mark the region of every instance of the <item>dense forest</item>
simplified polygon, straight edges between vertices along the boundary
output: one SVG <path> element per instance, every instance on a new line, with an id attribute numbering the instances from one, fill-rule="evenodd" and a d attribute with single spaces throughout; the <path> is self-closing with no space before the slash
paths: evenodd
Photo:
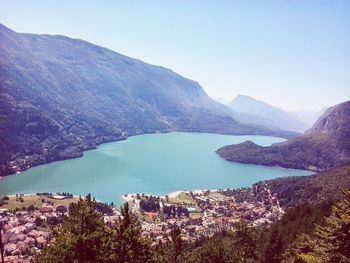
<path id="1" fill-rule="evenodd" d="M 114 262 L 184 262 L 188 263 L 203 262 L 266 262 L 270 263 L 277 262 L 350 262 L 350 190 L 343 190 L 341 199 L 337 201 L 325 201 L 314 204 L 305 203 L 289 208 L 280 220 L 270 225 L 254 227 L 243 221 L 236 224 L 235 230 L 218 233 L 211 237 L 202 237 L 191 243 L 184 242 L 181 238 L 181 229 L 174 227 L 167 238 L 168 242 L 161 243 L 150 239 L 141 238 L 141 226 L 135 215 L 131 214 L 127 202 L 121 209 L 122 216 L 111 226 L 106 224 L 103 219 L 103 214 L 97 211 L 97 204 L 89 195 L 75 204 L 71 204 L 69 210 L 70 214 L 59 228 L 53 230 L 55 241 L 52 245 L 45 248 L 41 254 L 35 255 L 33 262 L 55 262 L 59 263 L 80 262 L 88 263 L 97 262 L 105 263 Z"/>
<path id="2" fill-rule="evenodd" d="M 285 208 L 299 204 L 306 203 L 317 203 L 322 201 L 339 199 L 341 195 L 339 189 L 350 189 L 350 164 L 334 168 L 328 171 L 308 176 L 295 177 L 287 177 L 274 179 L 254 184 L 252 188 L 257 187 L 263 183 L 267 184 L 272 193 L 276 194 L 281 206 Z"/>

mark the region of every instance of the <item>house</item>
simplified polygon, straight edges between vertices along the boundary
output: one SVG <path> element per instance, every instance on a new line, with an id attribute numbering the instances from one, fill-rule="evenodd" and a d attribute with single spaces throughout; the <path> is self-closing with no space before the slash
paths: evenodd
<path id="1" fill-rule="evenodd" d="M 62 215 L 63 215 L 68 212 L 67 206 L 66 208 L 64 205 L 58 205 L 56 208 L 56 213 Z"/>
<path id="2" fill-rule="evenodd" d="M 17 248 L 17 246 L 16 245 L 12 243 L 7 243 L 9 244 L 5 244 L 4 248 L 4 252 L 5 256 L 14 255 L 13 252 L 14 254 Z"/>
<path id="3" fill-rule="evenodd" d="M 53 212 L 54 207 L 50 205 L 44 204 L 46 205 L 44 205 L 40 208 L 40 212 L 43 213 L 49 213 Z"/>
<path id="4" fill-rule="evenodd" d="M 22 254 L 26 254 L 29 250 L 29 245 L 23 241 L 21 241 L 17 243 L 17 248 L 20 252 Z"/>
<path id="5" fill-rule="evenodd" d="M 42 248 L 46 247 L 47 243 L 46 239 L 44 237 L 40 236 L 41 237 L 36 238 L 36 242 L 35 246 L 40 249 L 44 249 Z"/>
<path id="6" fill-rule="evenodd" d="M 54 194 L 50 197 L 53 199 L 59 200 L 63 200 L 64 199 L 68 197 L 66 196 L 65 196 L 58 194 Z"/>
<path id="7" fill-rule="evenodd" d="M 158 212 L 144 212 L 145 216 L 149 217 L 150 219 L 154 221 L 158 216 Z"/>
<path id="8" fill-rule="evenodd" d="M 0 208 L 0 215 L 2 216 L 6 216 L 9 212 L 9 210 L 5 208 Z"/>

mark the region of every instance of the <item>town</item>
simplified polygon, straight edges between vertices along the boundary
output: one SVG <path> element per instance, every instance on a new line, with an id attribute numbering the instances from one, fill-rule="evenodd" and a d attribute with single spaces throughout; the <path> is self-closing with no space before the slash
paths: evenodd
<path id="1" fill-rule="evenodd" d="M 283 212 L 275 195 L 271 194 L 266 184 L 262 183 L 251 188 L 208 190 L 184 191 L 178 192 L 165 196 L 155 196 L 143 194 L 128 194 L 124 195 L 124 200 L 128 202 L 133 212 L 139 216 L 142 226 L 142 236 L 151 238 L 156 242 L 166 242 L 168 235 L 174 227 L 180 227 L 183 240 L 191 242 L 202 236 L 211 236 L 216 232 L 224 230 L 233 230 L 236 223 L 243 220 L 254 226 L 271 223 L 281 218 Z"/>
<path id="2" fill-rule="evenodd" d="M 52 229 L 60 225 L 64 221 L 64 216 L 68 215 L 69 204 L 78 201 L 80 198 L 67 193 L 54 194 L 50 193 L 38 193 L 35 195 L 30 195 L 18 194 L 14 196 L 4 196 L 0 198 L 0 229 L 2 233 L 2 240 L 5 262 L 18 263 L 29 263 L 33 254 L 38 253 L 51 242 L 53 242 Z M 97 207 L 105 214 L 104 219 L 107 221 L 114 221 L 119 214 L 116 208 L 99 203 L 102 205 Z"/>
<path id="3" fill-rule="evenodd" d="M 283 212 L 275 195 L 271 194 L 266 184 L 259 184 L 251 188 L 208 190 L 182 191 L 163 196 L 156 196 L 144 194 L 124 194 L 123 199 L 128 203 L 133 213 L 139 218 L 142 229 L 141 235 L 145 238 L 149 238 L 155 242 L 167 242 L 170 231 L 178 227 L 181 231 L 181 236 L 184 241 L 191 242 L 202 236 L 211 236 L 216 232 L 234 229 L 236 223 L 244 220 L 254 226 L 270 223 L 280 218 Z M 53 194 L 49 193 L 39 193 L 35 195 L 27 195 L 5 196 L 0 199 L 0 226 L 2 230 L 2 239 L 6 262 L 20 262 L 25 263 L 30 262 L 31 255 L 38 253 L 53 240 L 51 230 L 60 225 L 68 213 L 69 203 L 77 202 L 79 198 L 68 193 Z M 98 211 L 104 214 L 104 222 L 113 223 L 120 217 L 120 210 L 114 206 L 98 202 Z"/>

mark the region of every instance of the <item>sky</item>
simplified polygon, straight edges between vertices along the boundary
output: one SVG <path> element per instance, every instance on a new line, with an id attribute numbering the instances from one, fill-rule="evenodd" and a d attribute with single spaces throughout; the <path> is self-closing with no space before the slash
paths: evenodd
<path id="1" fill-rule="evenodd" d="M 186 77 L 198 81 L 210 97 L 231 100 L 238 94 L 248 95 L 288 110 L 304 109 L 317 111 L 326 106 L 330 106 L 346 100 L 350 100 L 350 1 L 322 0 L 234 1 L 177 0 L 173 1 L 138 0 L 116 1 L 61 0 L 57 1 L 1 0 L 0 23 L 18 32 L 57 34 L 86 40 L 131 57 L 137 58 L 149 63 L 166 67 Z"/>

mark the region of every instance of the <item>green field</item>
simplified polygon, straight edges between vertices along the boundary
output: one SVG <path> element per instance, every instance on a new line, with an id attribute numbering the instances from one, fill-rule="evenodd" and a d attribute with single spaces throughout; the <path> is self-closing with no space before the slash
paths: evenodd
<path id="1" fill-rule="evenodd" d="M 169 202 L 172 203 L 179 204 L 192 205 L 196 205 L 196 204 L 195 200 L 191 197 L 191 195 L 187 193 L 181 192 L 181 193 L 174 197 L 169 198 Z"/>
<path id="2" fill-rule="evenodd" d="M 68 207 L 70 203 L 77 202 L 78 198 L 74 197 L 61 200 L 53 199 L 43 195 L 31 195 L 22 197 L 23 198 L 23 202 L 21 202 L 18 198 L 16 201 L 16 196 L 9 196 L 9 200 L 6 200 L 6 203 L 0 207 L 0 208 L 4 208 L 8 209 L 12 211 L 16 209 L 16 208 L 19 209 L 26 208 L 32 205 L 37 208 L 41 208 L 44 203 L 42 202 L 43 198 L 45 202 L 49 202 L 47 201 L 53 202 L 54 207 L 55 207 L 59 205 L 63 205 Z"/>

